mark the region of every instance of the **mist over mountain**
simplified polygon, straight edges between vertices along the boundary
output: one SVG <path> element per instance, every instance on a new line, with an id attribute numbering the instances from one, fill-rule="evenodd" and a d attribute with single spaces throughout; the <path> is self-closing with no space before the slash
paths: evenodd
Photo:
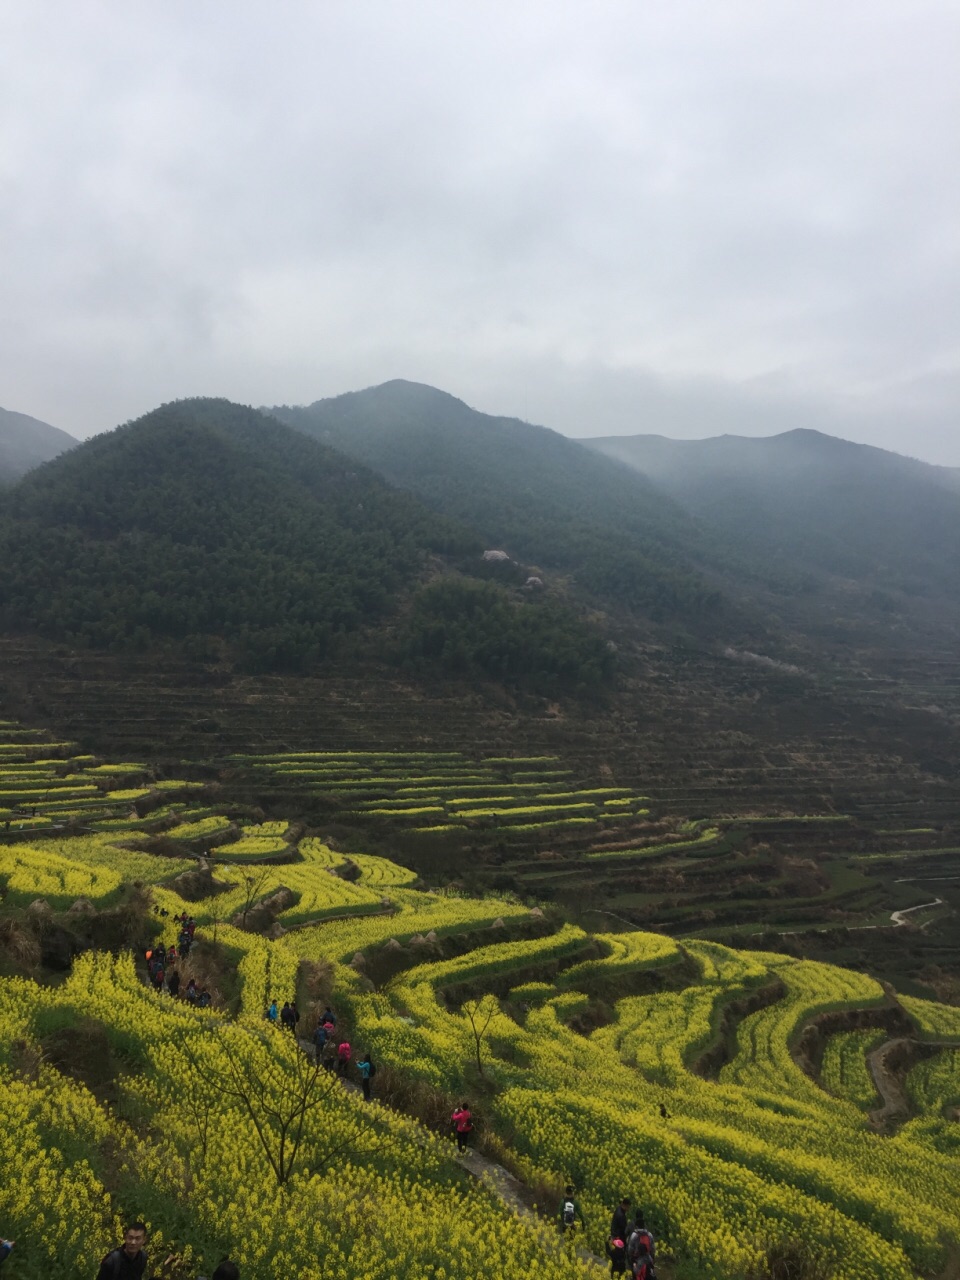
<path id="1" fill-rule="evenodd" d="M 698 441 L 642 436 L 588 440 L 583 444 L 641 473 L 744 554 L 791 564 L 820 584 L 872 592 L 875 605 L 888 611 L 922 606 L 954 617 L 960 607 L 960 500 L 955 473 L 873 447 L 839 440 L 812 430 L 799 429 L 768 438 L 724 436 Z"/>
<path id="2" fill-rule="evenodd" d="M 450 395 L 422 385 L 399 381 L 300 407 L 271 410 L 281 420 L 357 458 L 438 509 L 468 523 L 493 545 L 571 579 L 577 589 L 609 610 L 630 612 L 643 625 L 677 627 L 708 642 L 758 645 L 782 658 L 798 644 L 818 664 L 822 645 L 879 645 L 891 651 L 908 643 L 950 644 L 960 631 L 960 493 L 955 472 L 800 428 L 771 438 L 720 437 L 698 442 L 650 436 L 572 440 L 544 428 L 478 413 Z"/>
<path id="3" fill-rule="evenodd" d="M 555 432 L 517 420 L 481 414 L 449 394 L 424 385 L 399 380 L 301 407 L 282 406 L 269 410 L 283 422 L 367 464 L 392 483 L 421 496 L 428 504 L 476 529 L 490 546 L 545 570 L 572 575 L 581 591 L 601 601 L 615 597 L 619 605 L 656 620 L 710 628 L 723 607 L 720 593 L 698 568 L 697 561 L 709 557 L 709 549 L 690 516 L 671 498 L 646 479 Z"/>
<path id="4" fill-rule="evenodd" d="M 65 432 L 44 422 L 22 413 L 0 408 L 0 485 L 12 484 L 33 468 L 76 446 L 77 440 Z"/>

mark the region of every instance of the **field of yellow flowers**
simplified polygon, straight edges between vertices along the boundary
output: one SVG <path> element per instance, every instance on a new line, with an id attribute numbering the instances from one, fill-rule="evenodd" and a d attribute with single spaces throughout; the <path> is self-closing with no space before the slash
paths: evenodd
<path id="1" fill-rule="evenodd" d="M 248 829 L 234 862 L 228 849 L 160 857 L 148 851 L 151 826 L 110 796 L 112 774 L 60 763 L 63 789 L 32 776 L 12 785 L 82 802 L 88 785 L 123 827 L 70 836 L 19 827 L 16 841 L 0 845 L 1 914 L 27 910 L 41 898 L 56 912 L 81 899 L 108 908 L 132 881 L 148 886 L 165 942 L 176 941 L 175 915 L 187 910 L 235 967 L 238 996 L 231 1005 L 200 1010 L 150 989 L 134 955 L 85 952 L 56 986 L 15 976 L 0 978 L 1 1234 L 19 1241 L 6 1267 L 11 1278 L 89 1278 L 130 1215 L 149 1221 L 155 1254 L 174 1247 L 193 1274 L 230 1252 L 247 1280 L 378 1277 L 586 1280 L 604 1273 L 561 1245 L 552 1226 L 519 1217 L 459 1167 L 447 1137 L 375 1101 L 369 1105 L 311 1066 L 291 1036 L 264 1021 L 266 1004 L 295 996 L 307 961 L 325 961 L 332 972 L 335 1004 L 358 1049 L 450 1099 L 469 1091 L 484 1126 L 532 1183 L 548 1187 L 576 1183 L 592 1250 L 603 1253 L 611 1208 L 623 1194 L 643 1208 L 678 1276 L 733 1280 L 758 1267 L 771 1243 L 801 1241 L 838 1280 L 901 1280 L 937 1274 L 956 1253 L 960 1236 L 959 1011 L 927 1001 L 900 1002 L 930 1051 L 906 1077 L 915 1115 L 895 1133 L 874 1131 L 868 1113 L 875 1100 L 864 1058 L 877 1033 L 841 1031 L 828 1045 L 818 1079 L 802 1070 L 791 1053 L 801 1028 L 819 1012 L 884 1008 L 893 998 L 869 977 L 822 964 L 643 932 L 589 935 L 571 924 L 552 925 L 516 900 L 458 897 L 418 887 L 413 873 L 381 857 L 351 855 L 351 879 L 333 874 L 348 859 L 313 838 L 290 842 L 285 822 Z M 43 1051 L 53 1033 L 92 1026 L 105 1035 L 117 1072 L 99 1092 Z M 291 892 L 270 938 L 237 927 L 255 875 L 258 901 L 284 887 Z M 221 892 L 200 901 L 180 898 L 174 882 L 197 865 L 214 870 Z M 250 867 L 259 843 L 268 857 L 279 849 L 296 860 Z M 395 957 L 389 978 L 375 984 L 369 975 L 386 952 Z M 478 1001 L 489 1016 L 479 1042 L 469 1009 Z M 460 953 L 437 957 L 450 935 L 470 936 Z M 703 1055 L 729 1033 L 731 1042 L 708 1069 Z M 74 786 L 71 771 L 108 781 Z"/>

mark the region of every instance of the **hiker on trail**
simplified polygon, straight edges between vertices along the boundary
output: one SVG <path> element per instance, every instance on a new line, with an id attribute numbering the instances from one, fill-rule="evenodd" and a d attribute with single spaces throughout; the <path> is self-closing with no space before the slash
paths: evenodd
<path id="1" fill-rule="evenodd" d="M 462 1102 L 459 1107 L 451 1114 L 451 1124 L 456 1138 L 459 1155 L 466 1149 L 473 1126 L 472 1116 L 467 1102 Z"/>
<path id="2" fill-rule="evenodd" d="M 644 1245 L 630 1264 L 631 1273 L 634 1280 L 656 1280 L 654 1266 L 654 1258 L 652 1250 Z"/>
<path id="3" fill-rule="evenodd" d="M 337 1074 L 342 1077 L 347 1074 L 350 1065 L 352 1054 L 351 1044 L 345 1040 L 339 1044 L 337 1051 Z"/>
<path id="4" fill-rule="evenodd" d="M 628 1235 L 628 1211 L 632 1201 L 627 1197 L 622 1197 L 612 1216 L 610 1231 L 611 1238 L 617 1237 L 625 1241 Z"/>
<path id="5" fill-rule="evenodd" d="M 161 964 L 154 968 L 151 976 L 151 980 L 155 989 L 159 992 L 162 992 L 165 978 L 165 971 Z"/>
<path id="6" fill-rule="evenodd" d="M 175 999 L 179 997 L 180 981 L 180 974 L 176 968 L 170 974 L 167 983 L 169 994 Z"/>
<path id="7" fill-rule="evenodd" d="M 197 988 L 195 979 L 191 978 L 188 983 L 185 992 L 185 999 L 191 1004 L 195 1004 L 197 1000 L 198 996 Z"/>
<path id="8" fill-rule="evenodd" d="M 324 1024 L 320 1023 L 316 1028 L 313 1037 L 313 1041 L 315 1049 L 315 1059 L 318 1064 L 321 1062 L 324 1049 L 326 1045 L 328 1037 L 328 1032 Z"/>
<path id="9" fill-rule="evenodd" d="M 612 1278 L 618 1275 L 624 1275 L 626 1270 L 625 1243 L 622 1236 L 612 1235 L 607 1246 L 607 1253 L 610 1260 L 610 1274 Z"/>
<path id="10" fill-rule="evenodd" d="M 122 1246 L 115 1249 L 103 1258 L 96 1280 L 141 1280 L 146 1269 L 147 1259 L 145 1249 L 147 1230 L 143 1222 L 138 1221 L 130 1224 L 124 1230 Z"/>
<path id="11" fill-rule="evenodd" d="M 376 1073 L 376 1066 L 372 1063 L 369 1052 L 366 1052 L 362 1058 L 357 1062 L 357 1068 L 360 1075 L 362 1091 L 364 1100 L 369 1101 L 371 1096 L 371 1082 L 373 1077 Z"/>
<path id="12" fill-rule="evenodd" d="M 321 1061 L 324 1068 L 331 1073 L 336 1069 L 338 1060 L 337 1048 L 333 1039 L 328 1039 L 323 1052 Z"/>
<path id="13" fill-rule="evenodd" d="M 321 1024 L 329 1024 L 332 1029 L 336 1026 L 336 1017 L 332 1010 L 328 1005 L 320 1016 L 319 1020 Z"/>
<path id="14" fill-rule="evenodd" d="M 562 1235 L 568 1230 L 575 1229 L 578 1221 L 582 1229 L 584 1225 L 584 1220 L 578 1204 L 574 1196 L 574 1185 L 567 1185 L 564 1190 L 564 1195 L 561 1201 L 558 1214 L 560 1230 Z"/>
<path id="15" fill-rule="evenodd" d="M 278 1021 L 279 1016 L 277 1003 L 275 999 L 272 998 L 266 1012 L 266 1018 L 274 1024 Z"/>
<path id="16" fill-rule="evenodd" d="M 668 1113 L 666 1106 L 663 1102 L 659 1102 L 659 1111 L 661 1118 L 665 1119 L 669 1118 Z"/>
<path id="17" fill-rule="evenodd" d="M 199 1008 L 209 1008 L 212 1002 L 212 997 L 209 991 L 205 988 L 203 988 L 200 993 L 197 1002 Z"/>
<path id="18" fill-rule="evenodd" d="M 191 942 L 193 941 L 196 928 L 196 924 L 192 917 L 189 917 L 184 927 L 188 935 Z"/>
<path id="19" fill-rule="evenodd" d="M 283 1004 L 280 1014 L 280 1021 L 284 1028 L 293 1032 L 295 1027 L 292 1008 L 288 1001 Z"/>
<path id="20" fill-rule="evenodd" d="M 645 1225 L 643 1211 L 637 1210 L 633 1227 L 626 1241 L 626 1257 L 628 1265 L 633 1269 L 635 1275 L 640 1264 L 646 1267 L 646 1271 L 640 1270 L 641 1280 L 650 1280 L 653 1274 L 653 1265 L 655 1257 L 655 1242 L 653 1234 Z"/>
<path id="21" fill-rule="evenodd" d="M 301 1016 L 295 1000 L 291 1002 L 291 1016 L 292 1014 L 291 1030 L 296 1037 Z"/>
<path id="22" fill-rule="evenodd" d="M 0 1266 L 3 1262 L 9 1255 L 14 1247 L 15 1242 L 12 1240 L 4 1239 L 0 1239 Z"/>

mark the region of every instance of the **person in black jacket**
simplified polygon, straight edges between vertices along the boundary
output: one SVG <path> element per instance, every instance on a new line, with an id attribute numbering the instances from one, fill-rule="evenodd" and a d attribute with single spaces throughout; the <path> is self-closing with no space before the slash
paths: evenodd
<path id="1" fill-rule="evenodd" d="M 147 1229 L 143 1222 L 138 1221 L 130 1224 L 124 1230 L 123 1245 L 107 1254 L 101 1263 L 96 1280 L 142 1280 L 146 1269 L 147 1259 L 145 1248 L 147 1237 Z"/>
<path id="2" fill-rule="evenodd" d="M 631 1203 L 629 1198 L 623 1196 L 614 1212 L 612 1218 L 610 1232 L 611 1238 L 620 1238 L 625 1242 L 628 1235 L 628 1213 Z"/>

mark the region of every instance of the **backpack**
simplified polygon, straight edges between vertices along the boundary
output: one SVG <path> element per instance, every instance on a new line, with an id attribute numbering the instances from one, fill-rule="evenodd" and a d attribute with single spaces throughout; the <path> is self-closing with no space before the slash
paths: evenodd
<path id="1" fill-rule="evenodd" d="M 635 1262 L 645 1251 L 652 1256 L 654 1247 L 653 1235 L 645 1228 L 635 1228 L 629 1237 L 627 1243 L 627 1257 L 629 1262 Z"/>
<path id="2" fill-rule="evenodd" d="M 568 1199 L 563 1202 L 562 1211 L 562 1218 L 564 1225 L 570 1226 L 574 1225 L 576 1216 L 576 1207 L 575 1203 L 572 1199 Z"/>
<path id="3" fill-rule="evenodd" d="M 368 1078 L 372 1078 L 376 1075 L 377 1069 L 376 1065 L 368 1059 Z"/>

